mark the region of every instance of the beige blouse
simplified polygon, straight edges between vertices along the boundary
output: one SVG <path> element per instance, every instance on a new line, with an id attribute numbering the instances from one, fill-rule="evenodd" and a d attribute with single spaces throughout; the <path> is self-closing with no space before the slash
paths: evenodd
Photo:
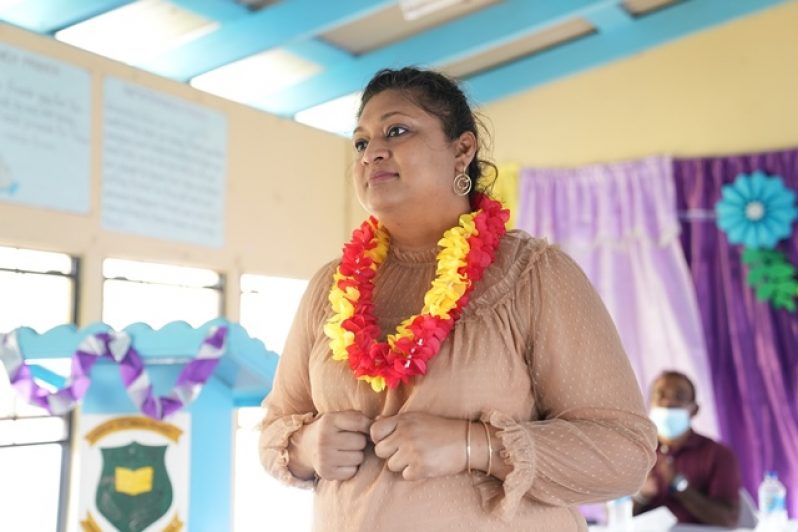
<path id="1" fill-rule="evenodd" d="M 312 279 L 298 311 L 276 373 L 273 390 L 264 401 L 266 412 L 260 442 L 261 462 L 271 474 L 289 484 L 314 489 L 314 530 L 322 531 L 586 531 L 586 524 L 574 505 L 612 499 L 638 490 L 655 458 L 656 432 L 646 413 L 642 396 L 612 321 L 600 299 L 579 267 L 563 252 L 518 230 L 503 237 L 496 259 L 475 288 L 469 304 L 437 356 L 429 364 L 428 373 L 411 384 L 378 394 L 354 378 L 345 362 L 332 361 L 322 326 L 332 313 L 327 298 L 337 261 L 324 266 Z M 411 482 L 390 471 L 368 446 L 365 460 L 354 477 L 345 481 L 300 481 L 287 470 L 289 436 L 320 413 L 355 409 L 371 417 L 417 411 L 464 420 L 481 418 L 496 427 L 505 449 L 503 457 L 513 469 L 504 481 L 476 472 Z M 382 333 L 393 330 L 402 319 L 421 310 L 424 295 L 434 277 L 436 248 L 419 251 L 391 249 L 377 276 L 374 300 Z"/>

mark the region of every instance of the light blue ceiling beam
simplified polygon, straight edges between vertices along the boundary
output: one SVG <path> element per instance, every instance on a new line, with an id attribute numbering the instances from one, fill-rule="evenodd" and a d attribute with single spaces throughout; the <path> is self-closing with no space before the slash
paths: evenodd
<path id="1" fill-rule="evenodd" d="M 594 34 L 575 41 L 514 62 L 468 79 L 466 83 L 469 93 L 477 104 L 486 104 L 531 89 L 546 83 L 618 60 L 722 23 L 794 0 L 691 0 L 638 19 L 632 24 L 607 34 Z"/>
<path id="2" fill-rule="evenodd" d="M 603 6 L 600 8 L 591 10 L 583 16 L 596 27 L 600 31 L 604 32 L 613 31 L 618 28 L 635 22 L 634 18 L 620 5 L 615 5 Z"/>
<path id="3" fill-rule="evenodd" d="M 0 20 L 4 21 L 41 34 L 50 34 L 56 31 L 132 2 L 132 0 L 81 0 L 77 1 L 59 0 L 26 0 L 6 8 L 0 8 Z"/>
<path id="4" fill-rule="evenodd" d="M 254 14 L 245 5 L 228 0 L 170 0 L 172 3 L 203 17 L 213 20 L 224 25 Z M 318 39 L 309 39 L 293 42 L 283 47 L 287 51 L 308 61 L 322 65 L 330 65 L 352 58 L 350 53 Z"/>
<path id="5" fill-rule="evenodd" d="M 220 23 L 228 23 L 240 18 L 253 15 L 252 13 L 245 5 L 238 3 L 233 0 L 169 0 L 169 2 L 203 17 L 214 20 Z"/>
<path id="6" fill-rule="evenodd" d="M 387 67 L 404 66 L 408 64 L 438 66 L 481 52 L 582 14 L 587 10 L 616 4 L 618 0 L 507 0 L 421 33 L 402 41 L 341 63 L 305 81 L 271 96 L 264 106 L 265 110 L 284 116 L 293 116 L 296 112 L 357 91 L 377 70 Z"/>
<path id="7" fill-rule="evenodd" d="M 247 16 L 224 24 L 217 30 L 169 51 L 150 62 L 136 66 L 163 76 L 182 81 L 186 81 L 200 74 L 256 53 L 311 37 L 367 15 L 395 1 L 391 0 L 324 0 L 285 0 Z"/>
<path id="8" fill-rule="evenodd" d="M 298 41 L 282 47 L 287 51 L 314 63 L 322 65 L 332 65 L 352 59 L 352 54 L 335 46 L 325 43 L 318 39 L 307 39 L 309 40 Z"/>

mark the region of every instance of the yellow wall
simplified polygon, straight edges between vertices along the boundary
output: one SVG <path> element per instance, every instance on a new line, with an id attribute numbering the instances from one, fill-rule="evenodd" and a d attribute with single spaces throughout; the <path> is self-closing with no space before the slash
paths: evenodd
<path id="1" fill-rule="evenodd" d="M 76 215 L 0 202 L 0 244 L 65 252 L 82 258 L 81 307 L 80 324 L 101 319 L 101 262 L 109 256 L 212 268 L 227 275 L 227 316 L 237 320 L 239 304 L 238 278 L 241 273 L 260 273 L 293 277 L 309 277 L 322 264 L 337 255 L 348 231 L 348 182 L 347 171 L 349 143 L 343 139 L 212 96 L 185 85 L 154 76 L 43 37 L 0 24 L 0 42 L 59 60 L 88 70 L 92 75 L 93 115 L 93 147 L 91 155 L 92 201 L 90 215 Z M 104 231 L 100 223 L 101 87 L 105 75 L 133 82 L 226 113 L 229 133 L 225 245 L 221 250 Z"/>
<path id="2" fill-rule="evenodd" d="M 483 111 L 495 129 L 494 156 L 498 162 L 514 161 L 524 166 L 574 166 L 588 163 L 628 159 L 661 153 L 685 156 L 761 151 L 798 145 L 798 3 L 794 2 L 697 34 L 621 61 L 556 82 L 485 107 Z"/>

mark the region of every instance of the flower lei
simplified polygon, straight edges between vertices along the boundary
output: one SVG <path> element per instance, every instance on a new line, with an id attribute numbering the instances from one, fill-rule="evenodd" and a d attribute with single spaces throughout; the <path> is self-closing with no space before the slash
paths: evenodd
<path id="1" fill-rule="evenodd" d="M 387 342 L 378 342 L 379 328 L 373 312 L 374 276 L 388 253 L 388 234 L 376 218 L 370 217 L 353 232 L 351 241 L 344 246 L 342 260 L 335 274 L 329 298 L 334 314 L 325 325 L 324 332 L 329 337 L 333 360 L 347 361 L 355 376 L 371 385 L 375 392 L 396 388 L 400 382 L 407 383 L 411 377 L 426 374 L 428 362 L 435 356 L 468 302 L 470 293 L 494 258 L 510 214 L 499 202 L 480 194 L 476 200 L 477 210 L 460 216 L 459 225 L 446 231 L 438 244 L 441 248 L 437 256 L 436 276 L 424 298 L 424 306 L 419 314 L 411 316 L 398 325 L 396 332 L 387 336 Z"/>

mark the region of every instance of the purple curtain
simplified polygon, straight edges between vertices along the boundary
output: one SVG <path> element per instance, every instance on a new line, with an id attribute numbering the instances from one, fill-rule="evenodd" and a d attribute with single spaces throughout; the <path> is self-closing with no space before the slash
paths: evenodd
<path id="1" fill-rule="evenodd" d="M 557 244 L 579 264 L 600 295 L 614 321 L 643 393 L 647 396 L 649 385 L 662 370 L 677 368 L 691 376 L 697 386 L 698 399 L 703 409 L 693 423 L 698 431 L 713 437 L 718 435 L 714 401 L 710 399 L 713 386 L 705 348 L 693 283 L 679 239 L 680 228 L 676 207 L 671 161 L 669 157 L 656 156 L 636 160 L 569 168 L 525 168 L 521 170 L 519 182 L 518 227 L 537 237 L 543 237 Z"/>
<path id="2" fill-rule="evenodd" d="M 713 209 L 720 197 L 722 185 L 733 182 L 738 175 L 760 170 L 771 176 L 781 176 L 786 186 L 798 193 L 798 149 L 768 153 L 674 160 L 674 172 L 678 209 L 682 214 L 682 243 L 696 288 L 714 386 L 715 402 L 722 439 L 736 451 L 741 466 L 744 485 L 756 498 L 757 488 L 766 470 L 774 469 L 787 487 L 790 516 L 798 516 L 798 314 L 774 309 L 766 302 L 759 302 L 745 280 L 747 271 L 741 262 L 741 246 L 729 245 L 724 233 L 715 224 Z M 798 265 L 798 227 L 794 226 L 792 236 L 779 244 L 794 265 Z"/>

